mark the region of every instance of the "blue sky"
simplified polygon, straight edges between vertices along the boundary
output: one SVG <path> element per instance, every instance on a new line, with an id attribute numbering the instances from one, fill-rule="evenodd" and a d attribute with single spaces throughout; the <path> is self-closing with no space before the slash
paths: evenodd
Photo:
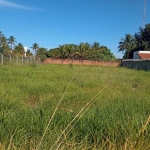
<path id="1" fill-rule="evenodd" d="M 58 47 L 59 45 L 72 43 L 74 44 L 78 44 L 81 42 L 88 42 L 91 44 L 96 41 L 103 45 L 107 46 L 113 52 L 116 57 L 120 57 L 123 55 L 121 53 L 117 53 L 118 49 L 118 43 L 123 36 L 128 33 L 134 35 L 134 33 L 139 31 L 139 27 L 142 27 L 143 18 L 144 0 L 41 0 L 0 0 L 0 29 L 7 38 L 13 35 L 16 39 L 17 43 L 21 43 L 26 46 L 30 49 L 33 43 L 38 43 L 40 47 L 44 47 L 48 49 Z M 150 23 L 150 0 L 147 0 L 147 5 L 145 23 Z"/>

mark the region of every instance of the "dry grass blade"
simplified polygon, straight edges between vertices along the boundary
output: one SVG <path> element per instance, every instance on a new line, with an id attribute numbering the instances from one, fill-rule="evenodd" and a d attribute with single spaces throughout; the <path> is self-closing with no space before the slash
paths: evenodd
<path id="1" fill-rule="evenodd" d="M 37 148 L 35 149 L 38 150 L 39 149 L 44 138 L 48 128 L 54 117 L 58 108 L 59 108 L 59 106 L 64 97 L 64 96 L 66 93 L 70 85 L 75 77 L 77 73 L 72 77 L 72 78 L 67 87 L 60 99 L 51 117 L 45 129 L 41 139 Z"/>
<path id="2" fill-rule="evenodd" d="M 10 138 L 10 140 L 7 150 L 11 150 L 11 146 L 13 146 L 12 141 L 13 143 L 13 138 L 15 134 L 17 129 L 16 129 L 14 133 Z"/>
<path id="3" fill-rule="evenodd" d="M 64 140 L 64 138 L 66 138 L 73 128 L 78 121 L 82 116 L 81 114 L 71 127 L 65 135 L 65 133 L 64 131 L 65 136 L 61 141 L 58 146 L 59 148 L 61 146 Z"/>
<path id="4" fill-rule="evenodd" d="M 127 142 L 128 144 L 128 140 L 127 138 L 124 146 L 124 150 L 127 150 L 127 144 L 128 146 Z"/>
<path id="5" fill-rule="evenodd" d="M 144 124 L 140 132 L 139 133 L 139 137 L 134 148 L 138 148 L 137 147 L 139 144 L 139 142 L 147 126 L 150 121 L 150 114 L 149 116 L 145 124 L 145 126 Z"/>
<path id="6" fill-rule="evenodd" d="M 65 111 L 72 113 L 73 113 L 73 110 L 70 110 L 59 106 L 58 108 Z"/>
<path id="7" fill-rule="evenodd" d="M 74 127 L 79 120 L 80 120 L 83 115 L 87 110 L 87 108 L 82 114 L 78 116 L 78 118 L 71 126 L 71 127 L 65 135 L 66 138 L 68 135 Z M 60 147 L 64 140 L 64 137 L 59 144 L 58 147 Z M 89 108 L 92 104 L 92 103 L 87 107 Z M 81 143 L 84 139 L 80 142 Z M 85 136 L 85 138 L 86 138 L 86 137 Z"/>
<path id="8" fill-rule="evenodd" d="M 92 103 L 95 99 L 106 87 L 105 87 L 100 91 L 87 103 L 86 104 L 75 116 L 70 122 L 67 126 L 62 132 L 60 136 L 58 138 L 54 144 L 51 148 L 51 150 L 54 148 L 54 147 L 59 141 L 62 136 L 71 125 L 77 117 L 79 117 L 84 110 L 91 104 L 91 101 Z M 59 143 L 59 145 L 56 150 L 58 150 L 60 145 Z"/>
<path id="9" fill-rule="evenodd" d="M 2 145 L 2 143 L 0 143 L 0 148 L 1 150 L 5 150 L 5 145 Z"/>

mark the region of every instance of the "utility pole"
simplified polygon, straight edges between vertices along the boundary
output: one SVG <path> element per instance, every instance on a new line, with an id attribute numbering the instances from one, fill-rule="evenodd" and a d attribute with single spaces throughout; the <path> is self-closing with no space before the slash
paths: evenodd
<path id="1" fill-rule="evenodd" d="M 143 20 L 143 29 L 145 27 L 145 23 L 146 13 L 146 0 L 144 0 L 144 7 Z"/>

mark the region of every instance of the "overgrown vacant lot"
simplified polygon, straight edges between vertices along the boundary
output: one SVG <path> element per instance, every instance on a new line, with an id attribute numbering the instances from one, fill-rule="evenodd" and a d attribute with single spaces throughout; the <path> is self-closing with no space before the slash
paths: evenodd
<path id="1" fill-rule="evenodd" d="M 150 110 L 150 72 L 132 70 L 123 68 L 90 66 L 74 66 L 70 65 L 57 65 L 25 66 L 0 66 L 0 149 L 4 150 L 8 149 L 32 150 L 36 149 L 43 150 L 53 149 L 51 150 L 62 149 L 80 149 L 96 149 L 113 149 L 124 150 L 128 149 L 149 150 L 150 148 L 150 126 L 149 122 Z"/>

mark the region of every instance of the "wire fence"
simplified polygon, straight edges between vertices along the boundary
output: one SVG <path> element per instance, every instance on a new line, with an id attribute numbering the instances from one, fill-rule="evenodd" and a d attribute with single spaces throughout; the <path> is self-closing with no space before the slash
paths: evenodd
<path id="1" fill-rule="evenodd" d="M 13 55 L 9 54 L 5 55 L 1 53 L 0 54 L 0 65 L 23 65 L 21 66 L 27 65 L 31 65 L 35 64 L 38 65 L 43 63 L 46 64 L 73 64 L 77 65 L 79 64 L 86 65 L 90 65 L 107 66 L 120 66 L 120 61 L 118 60 L 95 60 L 91 59 L 91 60 L 73 59 L 56 59 L 48 58 L 43 61 L 42 60 L 42 59 L 36 56 L 32 56 L 28 57 Z"/>
<path id="2" fill-rule="evenodd" d="M 26 65 L 37 64 L 37 65 L 42 63 L 41 59 L 38 57 L 33 56 L 27 57 L 21 56 L 21 57 L 16 55 L 12 55 L 8 54 L 9 55 L 3 55 L 1 52 L 0 54 L 0 64 L 3 65 L 10 65 L 8 64 L 15 65 Z"/>

